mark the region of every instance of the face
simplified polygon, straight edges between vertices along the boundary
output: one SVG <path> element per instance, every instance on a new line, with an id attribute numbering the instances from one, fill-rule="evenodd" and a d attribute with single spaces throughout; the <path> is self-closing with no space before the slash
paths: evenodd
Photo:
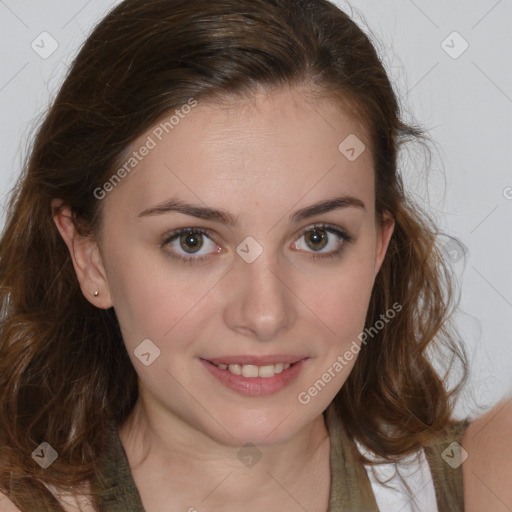
<path id="1" fill-rule="evenodd" d="M 139 377 L 140 399 L 151 413 L 184 424 L 221 443 L 233 446 L 251 442 L 261 445 L 279 443 L 299 432 L 322 414 L 346 380 L 357 357 L 338 359 L 359 341 L 374 281 L 392 233 L 392 221 L 381 227 L 375 216 L 374 170 L 369 149 L 358 155 L 339 147 L 346 138 L 354 135 L 369 148 L 371 144 L 359 126 L 330 102 L 313 100 L 303 92 L 284 90 L 270 94 L 258 93 L 255 102 L 242 101 L 223 106 L 200 102 L 166 133 L 155 127 L 138 139 L 131 148 L 151 147 L 135 168 L 103 198 L 104 222 L 100 243 L 105 282 L 101 293 L 109 297 L 120 323 L 126 347 Z M 320 379 L 323 385 L 308 393 Z"/>

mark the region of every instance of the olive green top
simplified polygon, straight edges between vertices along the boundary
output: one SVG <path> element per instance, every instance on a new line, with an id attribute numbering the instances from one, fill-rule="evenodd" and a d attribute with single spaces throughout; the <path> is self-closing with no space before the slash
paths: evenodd
<path id="1" fill-rule="evenodd" d="M 379 512 L 365 468 L 357 459 L 359 453 L 354 442 L 348 437 L 336 408 L 331 404 L 324 413 L 330 440 L 331 487 L 328 512 Z M 457 456 L 457 446 L 453 449 L 450 445 L 461 440 L 463 434 L 468 425 L 468 421 L 452 422 L 446 433 L 432 444 L 424 448 L 432 476 L 439 512 L 463 512 L 462 473 L 461 466 L 455 462 Z M 137 489 L 132 476 L 126 454 L 115 427 L 112 427 L 110 441 L 102 459 L 102 470 L 98 476 L 99 494 L 100 498 L 99 507 L 100 512 L 145 512 Z"/>

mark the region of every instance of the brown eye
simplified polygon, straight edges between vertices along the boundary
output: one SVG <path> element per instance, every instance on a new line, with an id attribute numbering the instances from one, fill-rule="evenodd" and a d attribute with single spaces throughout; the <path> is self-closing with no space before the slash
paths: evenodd
<path id="1" fill-rule="evenodd" d="M 161 245 L 166 254 L 179 260 L 191 263 L 204 261 L 215 254 L 220 254 L 223 250 L 213 241 L 209 230 L 198 228 L 184 228 L 170 232 L 164 236 L 163 241 Z"/>
<path id="2" fill-rule="evenodd" d="M 330 258 L 339 257 L 346 247 L 347 242 L 349 244 L 354 241 L 353 237 L 340 228 L 327 225 L 315 225 L 303 231 L 301 236 L 293 245 L 293 249 L 298 249 L 302 252 L 309 253 L 309 257 L 313 259 L 322 258 Z"/>
<path id="3" fill-rule="evenodd" d="M 203 236 L 201 233 L 189 232 L 190 233 L 185 233 L 180 236 L 180 247 L 188 253 L 192 254 L 203 246 Z"/>
<path id="4" fill-rule="evenodd" d="M 327 245 L 328 241 L 328 236 L 325 230 L 316 228 L 307 233 L 305 236 L 306 242 L 309 247 L 314 250 L 321 250 Z"/>

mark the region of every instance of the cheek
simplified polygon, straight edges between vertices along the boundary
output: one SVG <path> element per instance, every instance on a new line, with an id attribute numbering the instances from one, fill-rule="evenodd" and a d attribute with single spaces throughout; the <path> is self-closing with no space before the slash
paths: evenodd
<path id="1" fill-rule="evenodd" d="M 209 291 L 222 276 L 220 272 L 210 272 L 207 277 L 203 275 L 199 280 L 193 269 L 178 270 L 175 264 L 167 263 L 165 258 L 156 260 L 147 257 L 147 254 L 133 252 L 121 259 L 120 254 L 111 253 L 109 261 L 118 263 L 109 265 L 108 276 L 109 286 L 115 310 L 127 348 L 132 350 L 145 339 L 151 339 L 164 351 L 169 339 L 180 339 L 175 333 L 193 330 L 199 326 L 203 308 L 213 300 Z M 175 340 L 172 345 L 176 348 Z"/>
<path id="2" fill-rule="evenodd" d="M 362 330 L 370 300 L 374 283 L 374 263 L 371 240 L 361 244 L 358 249 L 350 253 L 340 265 L 329 272 L 328 277 L 323 279 L 324 284 L 318 287 L 318 292 L 314 294 L 309 293 L 308 304 L 321 320 L 335 333 L 345 339 L 346 335 L 357 335 Z M 309 282 L 310 291 L 313 283 Z"/>
<path id="3" fill-rule="evenodd" d="M 144 339 L 158 337 L 172 326 L 173 318 L 177 313 L 178 293 L 169 293 L 169 283 L 164 281 L 159 273 L 160 269 L 134 251 L 125 252 L 120 245 L 115 246 L 108 255 L 107 278 L 114 308 L 126 343 L 129 346 L 139 343 Z M 167 312 L 166 316 L 162 312 Z"/>

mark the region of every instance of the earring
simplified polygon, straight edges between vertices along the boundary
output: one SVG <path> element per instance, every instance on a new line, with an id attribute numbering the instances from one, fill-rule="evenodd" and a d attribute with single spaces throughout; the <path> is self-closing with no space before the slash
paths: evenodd
<path id="1" fill-rule="evenodd" d="M 95 296 L 93 297 L 98 297 L 99 293 L 97 290 L 93 295 Z"/>

